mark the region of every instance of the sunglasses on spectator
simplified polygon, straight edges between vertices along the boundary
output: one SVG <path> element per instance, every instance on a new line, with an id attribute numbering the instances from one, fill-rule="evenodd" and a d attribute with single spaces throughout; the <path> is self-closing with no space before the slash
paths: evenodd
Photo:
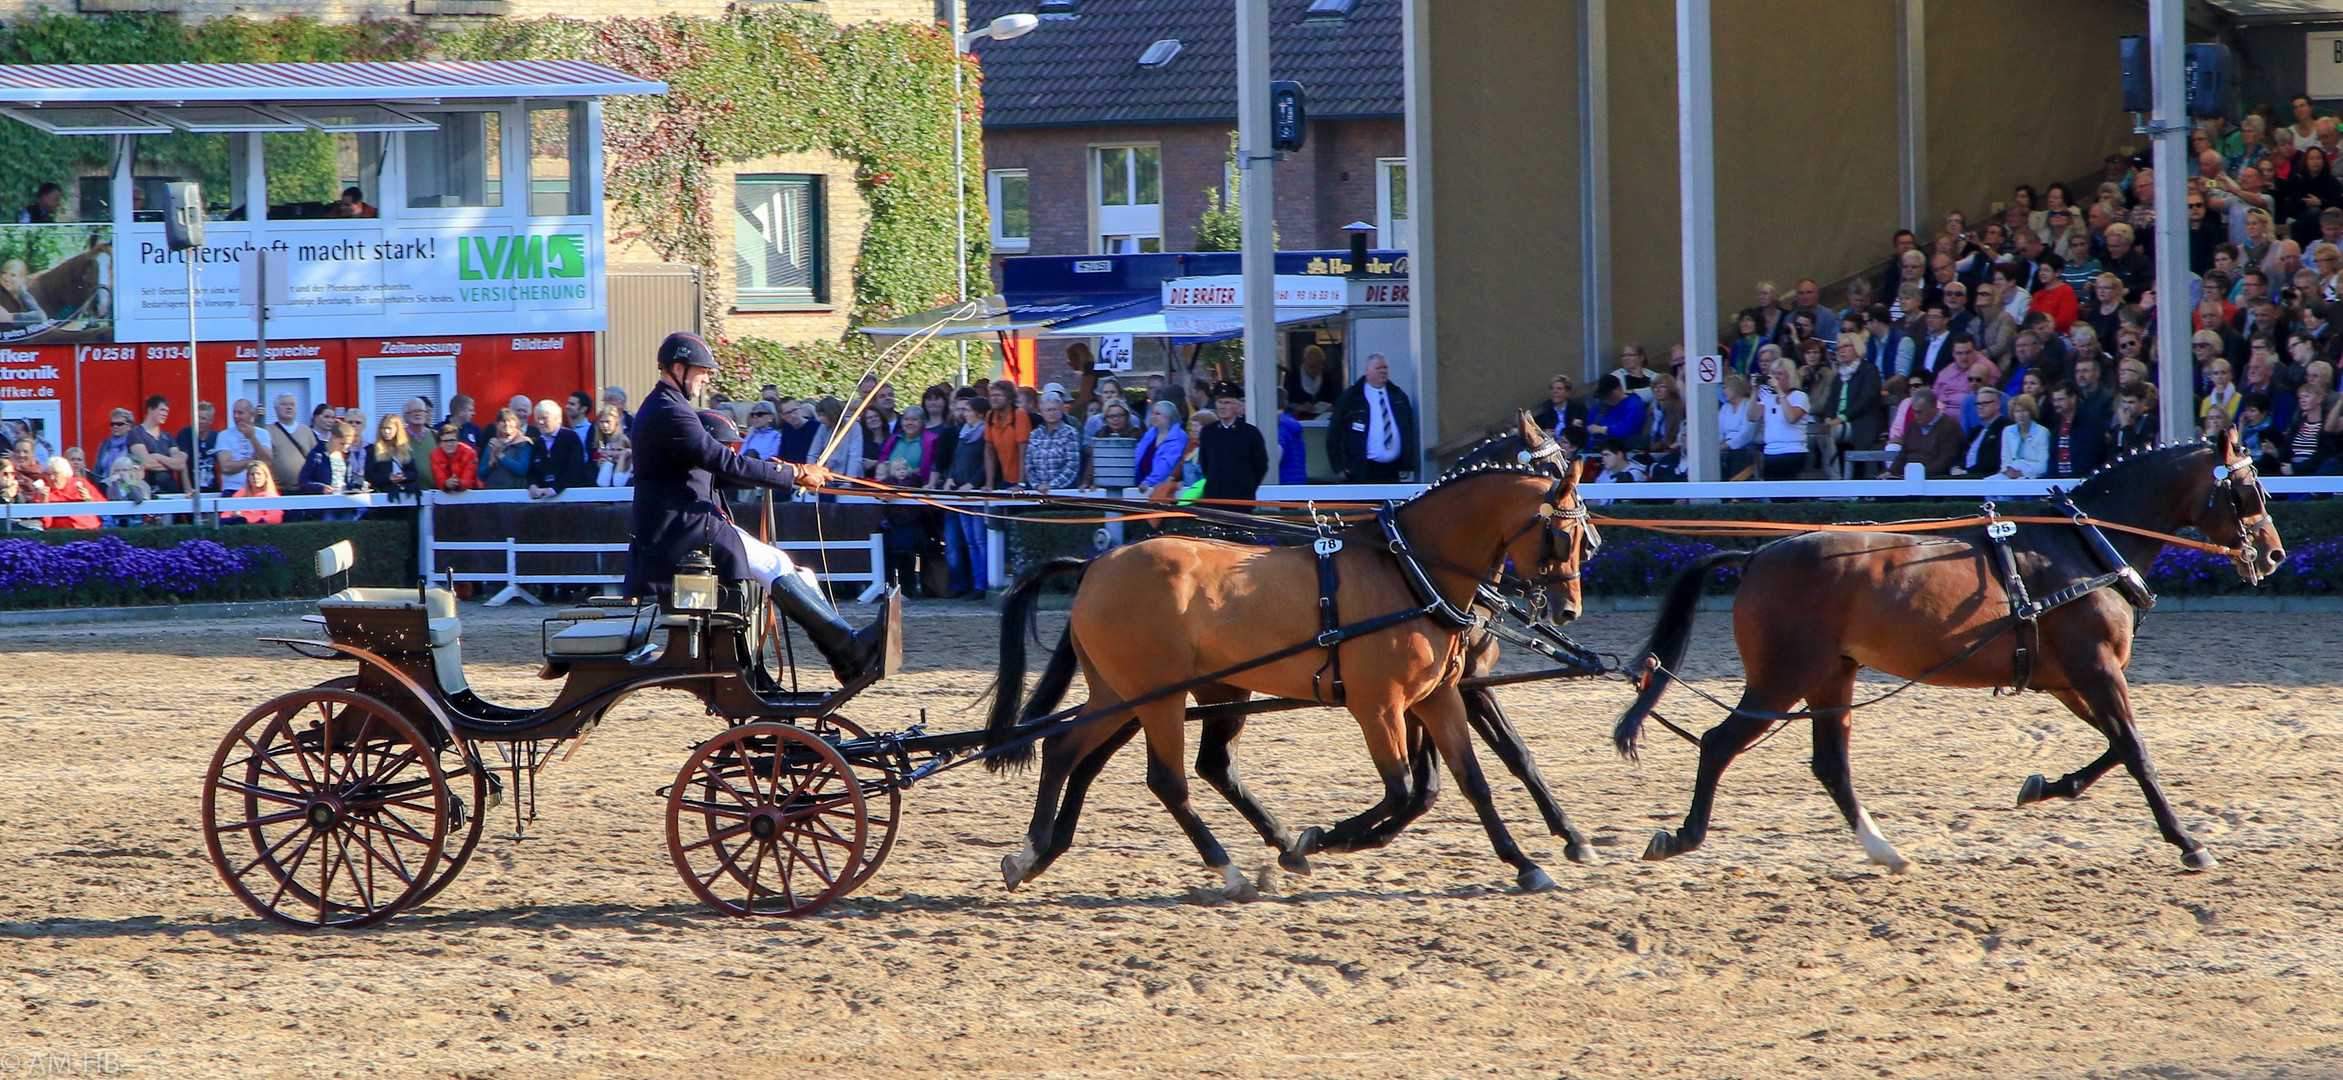
<path id="1" fill-rule="evenodd" d="M 115 419 L 110 421 L 110 426 L 115 427 L 121 427 L 130 426 L 131 422 L 123 419 Z"/>

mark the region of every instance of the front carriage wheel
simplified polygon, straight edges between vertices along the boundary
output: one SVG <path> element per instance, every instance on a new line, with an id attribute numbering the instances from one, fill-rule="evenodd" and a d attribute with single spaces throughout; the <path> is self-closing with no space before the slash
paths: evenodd
<path id="1" fill-rule="evenodd" d="M 223 739 L 206 776 L 201 816 L 211 861 L 233 893 L 261 917 L 294 926 L 356 928 L 380 922 L 416 900 L 430 884 L 444 854 L 453 798 L 436 750 L 416 727 L 375 698 L 342 688 L 320 687 L 279 697 L 251 711 Z"/>
<path id="2" fill-rule="evenodd" d="M 803 917 L 821 910 L 856 885 L 869 830 L 869 810 L 852 769 L 826 741 L 800 728 L 771 721 L 736 726 L 694 749 L 668 793 L 667 822 L 670 851 L 678 871 L 695 894 L 723 914 L 744 917 Z"/>
<path id="3" fill-rule="evenodd" d="M 894 782 L 894 775 L 883 763 L 858 759 L 850 760 L 862 788 L 872 832 L 859 866 L 849 879 L 845 895 L 853 894 L 878 871 L 894 845 L 901 816 L 902 791 Z M 809 731 L 828 740 L 842 742 L 869 738 L 867 730 L 845 717 L 833 714 L 807 721 Z"/>

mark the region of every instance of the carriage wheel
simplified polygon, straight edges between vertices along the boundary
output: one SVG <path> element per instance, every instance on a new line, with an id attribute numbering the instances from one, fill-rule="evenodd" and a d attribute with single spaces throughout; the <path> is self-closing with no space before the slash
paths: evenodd
<path id="1" fill-rule="evenodd" d="M 440 751 L 441 767 L 454 794 L 452 825 L 465 831 L 456 850 L 446 856 L 423 891 L 413 898 L 411 905 L 419 906 L 435 897 L 460 874 L 473 854 L 484 832 L 485 819 L 490 809 L 490 788 L 498 782 L 492 771 L 478 766 L 477 756 L 466 742 L 451 739 Z M 356 676 L 344 676 L 319 684 L 318 689 L 355 690 L 359 681 Z"/>
<path id="2" fill-rule="evenodd" d="M 824 740 L 786 723 L 756 722 L 732 728 L 694 749 L 670 790 L 667 812 L 669 847 L 677 869 L 694 893 L 721 912 L 733 916 L 801 917 L 818 911 L 851 889 L 869 833 L 869 811 L 852 768 Z M 687 819 L 698 838 L 685 843 Z"/>
<path id="3" fill-rule="evenodd" d="M 362 927 L 384 920 L 419 897 L 442 862 L 453 797 L 434 748 L 413 725 L 374 698 L 339 688 L 318 688 L 278 697 L 249 713 L 223 739 L 206 777 L 202 813 L 209 855 L 227 885 L 257 915 L 294 926 Z"/>
<path id="4" fill-rule="evenodd" d="M 875 874 L 889 854 L 896 839 L 903 793 L 894 783 L 892 774 L 880 764 L 857 759 L 848 759 L 862 789 L 872 832 L 860 864 L 851 877 L 845 895 L 853 894 Z M 867 738 L 869 733 L 858 724 L 842 716 L 831 714 L 808 722 L 809 729 L 825 739 L 852 740 Z"/>

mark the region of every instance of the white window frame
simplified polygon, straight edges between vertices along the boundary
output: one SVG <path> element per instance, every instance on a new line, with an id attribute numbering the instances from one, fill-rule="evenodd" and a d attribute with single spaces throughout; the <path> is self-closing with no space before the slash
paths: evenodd
<path id="1" fill-rule="evenodd" d="M 987 171 L 987 200 L 991 246 L 997 252 L 1027 252 L 1031 245 L 1031 190 L 1029 170 L 1024 168 L 994 169 Z M 1028 234 L 1022 237 L 1008 237 L 1001 232 L 1002 211 L 1002 182 L 1010 178 L 1025 179 L 1027 184 Z"/>
<path id="2" fill-rule="evenodd" d="M 450 103 L 434 106 L 407 106 L 421 113 L 499 113 L 500 204 L 492 206 L 440 207 L 416 207 L 408 205 L 410 159 L 406 152 L 408 132 L 394 139 L 398 177 L 398 216 L 412 220 L 446 222 L 452 224 L 489 219 L 527 221 L 529 152 L 525 101 L 508 101 L 487 103 Z M 386 181 L 384 199 L 387 204 L 389 185 Z M 378 210 L 387 210 L 384 203 L 377 203 Z M 392 164 L 386 159 L 386 172 Z"/>
<path id="3" fill-rule="evenodd" d="M 1394 206 L 1391 181 L 1393 168 L 1408 170 L 1409 161 L 1406 157 L 1378 158 L 1375 164 L 1376 221 L 1378 228 L 1376 246 L 1383 249 L 1402 250 L 1412 249 L 1413 231 L 1412 219 L 1408 214 L 1403 195 L 1400 205 Z"/>
<path id="4" fill-rule="evenodd" d="M 308 426 L 311 411 L 318 404 L 328 400 L 326 360 L 301 360 L 271 359 L 268 365 L 269 382 L 298 381 L 306 386 L 306 392 L 296 394 L 297 406 L 295 424 Z M 256 390 L 258 374 L 256 361 L 229 361 L 226 370 L 230 390 L 221 406 L 228 407 L 238 398 L 250 398 Z M 275 422 L 273 401 L 256 401 L 258 412 L 256 427 L 267 427 Z M 218 414 L 224 420 L 230 413 L 223 411 Z"/>
<path id="5" fill-rule="evenodd" d="M 830 286 L 831 263 L 830 176 L 819 173 L 743 172 L 735 174 L 732 180 L 732 195 L 736 205 L 738 185 L 743 182 L 805 181 L 811 203 L 813 234 L 810 239 L 814 264 L 810 296 L 794 296 L 771 290 L 749 290 L 736 279 L 733 283 L 733 306 L 741 310 L 773 310 L 819 308 L 832 306 L 833 291 Z M 741 227 L 734 221 L 733 229 Z"/>
<path id="6" fill-rule="evenodd" d="M 1160 143 L 1143 141 L 1094 144 L 1087 149 L 1086 171 L 1093 253 L 1111 253 L 1106 241 L 1111 237 L 1128 237 L 1135 242 L 1144 239 L 1162 239 L 1163 162 Z M 1102 151 L 1125 149 L 1152 149 L 1156 151 L 1158 174 L 1158 203 L 1106 206 L 1102 186 Z M 1135 170 L 1130 183 L 1136 183 Z"/>
<path id="7" fill-rule="evenodd" d="M 434 410 L 444 415 L 447 403 L 457 392 L 457 357 L 454 353 L 391 357 L 363 357 L 356 362 L 359 397 L 358 409 L 366 416 L 370 427 L 376 426 L 387 409 L 377 398 L 376 383 L 384 376 L 433 375 L 441 379 L 441 393 L 434 396 Z M 370 443 L 374 437 L 374 431 L 361 432 L 362 440 Z M 405 403 L 403 399 L 394 404 L 402 410 Z"/>

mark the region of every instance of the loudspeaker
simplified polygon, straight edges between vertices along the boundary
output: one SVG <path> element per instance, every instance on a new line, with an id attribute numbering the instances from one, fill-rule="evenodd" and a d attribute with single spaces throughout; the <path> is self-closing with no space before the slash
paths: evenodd
<path id="1" fill-rule="evenodd" d="M 2153 111 L 2153 100 L 2147 41 L 2142 35 L 2128 35 L 2119 39 L 2121 91 L 2121 107 L 2124 112 L 2148 113 Z"/>
<path id="2" fill-rule="evenodd" d="M 1280 152 L 1296 152 L 1304 148 L 1307 128 L 1307 110 L 1306 91 L 1301 83 L 1289 80 L 1280 80 L 1271 83 L 1272 132 L 1271 149 Z"/>
<path id="3" fill-rule="evenodd" d="M 2230 119 L 2234 67 L 2230 50 L 2225 45 L 2202 43 L 2187 45 L 2185 59 L 2186 112 L 2192 117 Z"/>
<path id="4" fill-rule="evenodd" d="M 166 243 L 169 250 L 180 251 L 201 246 L 204 240 L 205 214 L 200 184 L 192 181 L 173 181 L 165 184 L 165 211 L 164 218 Z"/>

